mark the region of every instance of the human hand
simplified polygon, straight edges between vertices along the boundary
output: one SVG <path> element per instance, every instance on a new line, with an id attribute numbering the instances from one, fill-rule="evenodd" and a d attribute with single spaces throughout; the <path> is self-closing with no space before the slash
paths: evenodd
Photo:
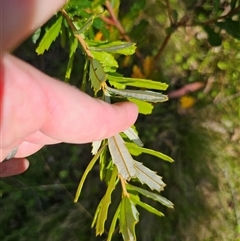
<path id="1" fill-rule="evenodd" d="M 48 0 L 7 0 L 9 1 L 0 0 L 2 6 L 0 30 L 2 34 L 0 72 L 1 70 L 0 89 L 0 161 L 3 161 L 10 152 L 17 146 L 18 150 L 14 158 L 0 163 L 0 176 L 4 177 L 18 174 L 23 172 L 27 169 L 29 164 L 26 157 L 36 152 L 45 145 L 63 142 L 72 143 L 86 143 L 106 138 L 111 136 L 126 129 L 136 121 L 138 111 L 136 106 L 131 103 L 120 103 L 111 105 L 89 96 L 76 88 L 54 79 L 42 73 L 26 63 L 6 52 L 12 49 L 53 15 L 65 2 L 64 0 L 53 0 L 50 5 Z"/>

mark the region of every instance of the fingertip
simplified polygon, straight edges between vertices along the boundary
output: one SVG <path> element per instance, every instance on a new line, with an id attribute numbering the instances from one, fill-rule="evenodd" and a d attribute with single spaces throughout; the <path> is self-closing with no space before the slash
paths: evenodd
<path id="1" fill-rule="evenodd" d="M 7 177 L 16 175 L 20 174 L 24 172 L 28 169 L 29 165 L 29 161 L 27 159 L 23 158 L 12 158 L 12 159 L 5 161 L 1 163 L 0 164 L 0 177 Z"/>

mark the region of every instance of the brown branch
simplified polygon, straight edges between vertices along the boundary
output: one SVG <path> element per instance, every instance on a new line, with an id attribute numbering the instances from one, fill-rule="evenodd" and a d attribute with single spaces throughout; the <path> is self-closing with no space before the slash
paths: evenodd
<path id="1" fill-rule="evenodd" d="M 169 41 L 172 34 L 173 33 L 171 33 L 167 35 L 164 40 L 155 57 L 154 56 L 154 60 L 156 63 L 159 59 L 162 53 L 166 46 Z"/>
<path id="2" fill-rule="evenodd" d="M 77 38 L 81 45 L 84 51 L 89 58 L 92 59 L 93 57 L 90 51 L 89 50 L 89 49 L 83 38 L 80 34 L 77 34 L 75 33 L 77 30 L 72 21 L 69 17 L 67 13 L 63 8 L 61 11 L 62 14 L 65 18 L 67 22 L 72 30 L 75 37 Z"/>
<path id="3" fill-rule="evenodd" d="M 165 0 L 166 5 L 167 9 L 168 15 L 171 25 L 174 25 L 174 22 L 173 21 L 171 12 L 172 12 L 170 7 L 169 0 Z"/>
<path id="4" fill-rule="evenodd" d="M 124 39 L 128 42 L 132 42 L 131 38 L 127 35 L 122 25 L 116 16 L 112 7 L 111 3 L 107 0 L 105 3 L 105 5 L 109 13 L 111 18 L 110 19 L 102 17 L 102 20 L 109 24 L 114 25 L 118 30 Z M 136 50 L 136 56 L 140 59 L 142 60 L 143 58 L 142 56 L 138 50 Z"/>

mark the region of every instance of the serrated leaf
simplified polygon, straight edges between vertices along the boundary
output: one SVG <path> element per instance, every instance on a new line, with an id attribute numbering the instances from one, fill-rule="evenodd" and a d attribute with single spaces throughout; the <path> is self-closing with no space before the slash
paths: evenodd
<path id="1" fill-rule="evenodd" d="M 134 204 L 128 197 L 124 196 L 122 199 L 120 209 L 119 221 L 120 225 L 120 231 L 122 234 L 124 241 L 136 241 L 135 226 L 136 224 L 139 220 L 139 213 L 136 208 Z"/>
<path id="2" fill-rule="evenodd" d="M 93 59 L 91 60 L 90 61 L 90 70 L 89 74 L 91 82 L 93 88 L 95 93 L 96 93 L 101 89 L 101 85 L 106 79 L 106 75 L 102 66 L 99 62 L 98 60 Z"/>
<path id="3" fill-rule="evenodd" d="M 156 190 L 159 192 L 164 189 L 164 187 L 166 184 L 162 181 L 162 177 L 157 175 L 156 172 L 154 172 L 150 169 L 143 165 L 142 163 L 135 161 L 135 168 L 137 172 L 136 178 L 143 184 L 144 184 L 148 185 L 151 190 Z"/>
<path id="4" fill-rule="evenodd" d="M 128 184 L 126 184 L 126 186 L 127 190 L 131 192 L 132 191 L 136 191 L 141 194 L 145 196 L 146 197 L 153 199 L 155 201 L 156 201 L 169 208 L 173 208 L 174 206 L 174 204 L 170 201 L 164 197 L 160 195 L 153 192 L 151 192 L 141 188 Z"/>
<path id="5" fill-rule="evenodd" d="M 91 150 L 92 155 L 95 155 L 98 151 L 101 145 L 102 141 L 103 140 L 98 140 L 100 141 L 94 141 L 92 144 L 92 152 Z"/>
<path id="6" fill-rule="evenodd" d="M 120 205 L 122 204 L 120 204 L 117 209 L 112 220 L 108 234 L 107 241 L 111 241 L 113 233 L 114 233 L 117 221 L 119 217 L 120 209 Z"/>
<path id="7" fill-rule="evenodd" d="M 61 28 L 62 21 L 63 17 L 61 15 L 57 20 L 46 32 L 39 44 L 36 50 L 37 54 L 39 55 L 44 53 L 46 49 L 47 50 L 48 50 L 52 43 L 56 39 L 60 32 Z"/>
<path id="8" fill-rule="evenodd" d="M 111 204 L 111 195 L 113 191 L 115 188 L 116 183 L 115 183 L 117 176 L 118 172 L 116 166 L 113 170 L 111 178 L 108 184 L 108 187 L 106 192 L 100 203 L 101 203 L 96 220 L 96 235 L 101 235 L 104 231 L 105 224 L 107 217 L 109 205 Z"/>
<path id="9" fill-rule="evenodd" d="M 75 195 L 74 202 L 76 203 L 78 200 L 81 193 L 82 188 L 88 174 L 91 170 L 95 164 L 99 157 L 101 153 L 106 147 L 106 145 L 105 145 L 103 146 L 102 146 L 98 152 L 92 159 L 85 170 L 79 184 Z"/>
<path id="10" fill-rule="evenodd" d="M 168 100 L 168 96 L 161 93 L 151 91 L 133 90 L 120 90 L 112 88 L 108 86 L 107 85 L 105 91 L 109 93 L 111 95 L 116 95 L 127 98 L 133 98 L 144 101 L 156 103 L 157 102 L 164 102 Z"/>
<path id="11" fill-rule="evenodd" d="M 108 144 L 110 153 L 114 164 L 117 166 L 118 172 L 125 180 L 129 180 L 136 175 L 136 171 L 134 166 L 135 164 L 135 162 L 127 149 L 123 140 L 119 134 L 116 134 L 116 135 L 108 139 Z"/>
<path id="12" fill-rule="evenodd" d="M 91 53 L 94 58 L 94 59 L 98 60 L 101 64 L 105 72 L 115 72 L 118 67 L 118 64 L 114 57 L 109 53 L 105 52 L 101 52 L 91 51 Z"/>
<path id="13" fill-rule="evenodd" d="M 143 153 L 152 155 L 162 159 L 163 160 L 170 162 L 174 162 L 174 160 L 170 157 L 162 153 L 151 149 L 140 147 L 137 145 L 136 145 L 133 143 L 126 142 L 125 144 L 128 149 L 130 152 L 132 154 L 136 156 L 137 156 Z"/>
<path id="14" fill-rule="evenodd" d="M 121 76 L 117 76 L 108 74 L 107 78 L 112 86 L 113 84 L 114 86 L 114 82 L 128 86 L 132 86 L 134 87 L 150 89 L 161 90 L 166 90 L 168 86 L 166 83 L 163 83 L 156 81 L 146 79 L 134 78 L 129 78 Z"/>
<path id="15" fill-rule="evenodd" d="M 135 53 L 136 47 L 134 43 L 125 42 L 119 41 L 116 41 L 112 42 L 88 42 L 90 51 L 103 52 L 116 53 L 126 55 L 131 55 Z M 90 45 L 92 44 L 93 46 Z"/>
<path id="16" fill-rule="evenodd" d="M 71 74 L 73 65 L 74 55 L 78 46 L 78 41 L 75 37 L 74 39 L 70 46 L 69 59 L 65 75 L 65 77 L 67 80 L 70 79 Z"/>
<path id="17" fill-rule="evenodd" d="M 152 103 L 150 103 L 136 99 L 130 98 L 128 98 L 128 100 L 134 103 L 138 106 L 139 113 L 144 114 L 144 115 L 151 114 L 154 107 Z"/>
<path id="18" fill-rule="evenodd" d="M 142 142 L 135 131 L 134 132 L 133 128 L 129 127 L 131 128 L 129 128 L 126 130 L 124 132 L 125 135 L 136 144 L 139 146 L 143 146 L 143 143 Z"/>
<path id="19" fill-rule="evenodd" d="M 131 193 L 130 198 L 130 200 L 136 205 L 138 205 L 147 210 L 147 211 L 159 216 L 162 217 L 164 216 L 164 214 L 148 204 L 141 201 L 140 200 L 139 198 L 136 198 L 136 195 L 132 195 Z"/>

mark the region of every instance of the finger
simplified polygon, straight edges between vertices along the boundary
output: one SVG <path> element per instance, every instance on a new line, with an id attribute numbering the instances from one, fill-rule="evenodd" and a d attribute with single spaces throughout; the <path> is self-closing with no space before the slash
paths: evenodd
<path id="1" fill-rule="evenodd" d="M 1 0 L 0 17 L 1 15 L 0 33 L 2 34 L 1 38 L 1 44 L 0 48 L 5 49 L 11 49 L 17 45 L 35 30 L 48 20 L 52 16 L 56 13 L 59 8 L 65 4 L 66 0 L 30 0 L 7 0 Z"/>
<path id="2" fill-rule="evenodd" d="M 4 55 L 3 61 L 4 79 L 5 84 L 4 89 L 3 114 L 2 122 L 3 142 L 6 148 L 17 146 L 28 136 L 39 130 L 47 136 L 61 142 L 78 143 L 84 143 L 106 138 L 126 129 L 135 122 L 138 112 L 136 105 L 129 103 L 121 103 L 113 105 L 94 99 L 76 88 L 45 75 L 21 60 L 9 55 Z M 11 142 L 12 139 L 17 140 L 15 143 Z"/>
<path id="3" fill-rule="evenodd" d="M 27 170 L 29 166 L 29 163 L 27 159 L 23 158 L 15 158 L 8 160 L 1 163 L 0 164 L 0 177 L 6 177 L 20 174 Z"/>

